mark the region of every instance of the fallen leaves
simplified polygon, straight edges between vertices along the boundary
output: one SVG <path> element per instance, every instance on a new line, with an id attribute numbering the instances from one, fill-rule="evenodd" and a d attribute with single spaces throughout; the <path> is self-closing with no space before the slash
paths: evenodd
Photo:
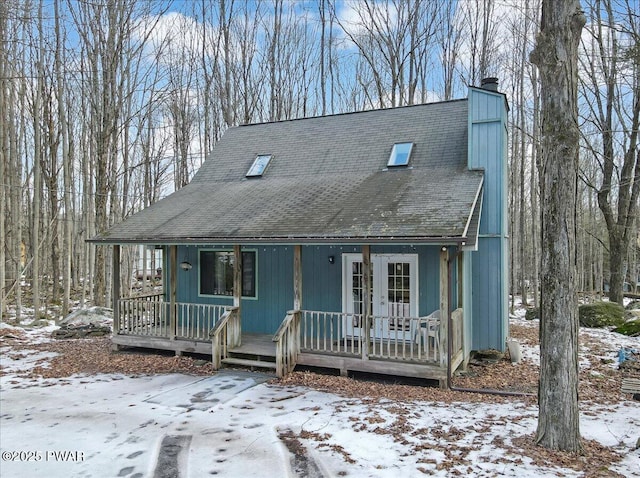
<path id="1" fill-rule="evenodd" d="M 30 353 L 29 351 L 50 352 L 58 354 L 57 356 L 37 361 L 34 367 L 27 371 L 19 373 L 19 377 L 63 378 L 78 374 L 123 374 L 133 376 L 148 375 L 162 373 L 185 373 L 195 375 L 213 375 L 213 369 L 210 361 L 204 361 L 185 356 L 176 356 L 158 352 L 141 352 L 125 351 L 115 352 L 111 350 L 111 341 L 110 337 L 93 338 L 70 340 L 60 340 L 36 344 L 23 343 L 13 340 L 10 344 L 3 338 L 3 345 L 11 345 L 11 350 L 7 355 Z M 0 374 L 4 373 L 0 366 Z"/>
<path id="2" fill-rule="evenodd" d="M 571 453 L 547 449 L 537 445 L 533 435 L 528 435 L 511 439 L 512 445 L 505 445 L 505 448 L 515 454 L 521 453 L 530 458 L 535 465 L 543 467 L 551 463 L 555 465 L 583 472 L 585 478 L 608 477 L 624 477 L 608 469 L 610 465 L 619 461 L 622 457 L 618 452 L 593 440 L 582 440 L 583 449 L 581 453 Z"/>
<path id="3" fill-rule="evenodd" d="M 16 328 L 0 328 L 0 338 L 7 339 L 11 339 L 20 341 L 25 340 L 27 336 L 23 329 Z"/>
<path id="4" fill-rule="evenodd" d="M 350 417 L 346 422 L 354 432 L 389 436 L 389 442 L 406 446 L 417 458 L 418 472 L 428 474 L 436 470 L 446 470 L 449 476 L 471 474 L 473 457 L 489 442 L 500 452 L 491 458 L 483 455 L 480 459 L 516 467 L 526 461 L 547 469 L 572 469 L 588 477 L 617 476 L 609 467 L 621 459 L 621 455 L 613 449 L 585 440 L 583 454 L 570 454 L 547 450 L 536 445 L 533 435 L 516 436 L 496 435 L 494 430 L 506 427 L 505 418 L 488 415 L 467 426 L 432 424 L 428 427 L 411 420 L 409 403 L 418 401 L 456 407 L 461 403 L 500 403 L 517 401 L 526 405 L 535 404 L 535 397 L 512 397 L 479 393 L 466 393 L 401 383 L 387 377 L 385 381 L 368 381 L 339 376 L 321 375 L 309 372 L 295 372 L 284 378 L 270 383 L 285 386 L 302 386 L 339 395 L 346 398 L 336 405 L 336 411 L 348 409 L 350 405 L 365 405 L 367 413 Z M 17 373 L 19 377 L 65 378 L 73 375 L 122 374 L 135 376 L 168 373 L 183 373 L 206 376 L 214 373 L 210 361 L 186 356 L 176 357 L 172 353 L 153 351 L 112 351 L 110 337 L 52 341 L 38 344 L 29 342 L 28 335 L 18 329 L 0 329 L 0 343 L 6 356 L 15 357 L 44 352 L 58 354 L 37 360 L 30 370 Z M 612 347 L 600 338 L 581 334 L 580 400 L 594 404 L 609 405 L 628 398 L 620 393 L 621 374 L 606 357 Z M 468 388 L 533 393 L 537 391 L 539 367 L 527 359 L 515 366 L 505 359 L 491 364 L 482 363 L 470 364 L 467 373 L 454 377 L 454 385 Z M 302 439 L 339 456 L 348 464 L 355 461 L 346 449 L 332 441 L 330 435 L 304 431 L 284 437 L 294 450 L 303 451 Z M 524 325 L 511 325 L 511 335 L 522 343 L 534 347 L 538 345 L 538 330 L 535 322 Z M 531 413 L 508 417 L 512 423 L 531 418 Z M 295 391 L 272 401 L 283 401 L 299 397 L 299 392 Z"/>
<path id="5" fill-rule="evenodd" d="M 421 401 L 453 404 L 457 402 L 491 402 L 519 401 L 531 405 L 537 401 L 533 397 L 505 397 L 497 395 L 457 392 L 430 387 L 357 380 L 351 378 L 316 374 L 309 372 L 295 372 L 276 383 L 303 386 L 340 395 L 349 399 L 347 403 L 368 404 L 368 412 L 365 417 L 355 416 L 348 417 L 353 431 L 388 435 L 395 443 L 405 444 L 417 439 L 419 443 L 411 447 L 415 456 L 426 455 L 416 461 L 423 464 L 416 469 L 421 473 L 430 474 L 435 470 L 446 470 L 450 476 L 466 474 L 461 466 L 468 464 L 470 453 L 478 450 L 486 436 L 496 448 L 501 450 L 499 455 L 487 460 L 517 467 L 526 460 L 545 469 L 557 467 L 559 476 L 563 476 L 562 469 L 568 468 L 582 473 L 584 477 L 615 477 L 620 475 L 610 470 L 611 465 L 621 460 L 622 456 L 615 450 L 593 441 L 583 441 L 583 453 L 573 454 L 548 450 L 536 445 L 534 435 L 514 437 L 493 435 L 492 431 L 504 425 L 504 418 L 488 416 L 475 422 L 472 428 L 454 427 L 412 427 L 407 424 L 406 409 L 399 404 L 416 401 Z M 620 391 L 622 373 L 611 366 L 611 361 L 601 359 L 612 349 L 610 345 L 597 338 L 581 333 L 581 360 L 583 364 L 580 370 L 580 401 L 607 406 L 627 399 Z M 454 377 L 454 384 L 459 387 L 516 392 L 536 393 L 539 375 L 539 366 L 527 360 L 513 366 L 508 358 L 495 363 L 470 365 L 467 374 Z M 530 346 L 538 346 L 538 323 L 528 323 L 524 325 L 511 325 L 511 336 Z M 437 460 L 427 455 L 435 450 L 442 453 L 443 457 Z M 531 416 L 510 417 L 511 422 L 519 422 Z M 382 419 L 381 410 L 393 416 L 389 419 Z"/>

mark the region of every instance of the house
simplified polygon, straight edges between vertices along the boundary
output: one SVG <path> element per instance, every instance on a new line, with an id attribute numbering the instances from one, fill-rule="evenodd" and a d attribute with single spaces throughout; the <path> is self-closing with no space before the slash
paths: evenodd
<path id="1" fill-rule="evenodd" d="M 466 99 L 387 109 L 233 127 L 226 132 L 190 184 L 92 239 L 93 243 L 113 246 L 114 277 L 118 277 L 121 244 L 145 244 L 164 249 L 164 293 L 154 296 L 120 299 L 120 284 L 114 279 L 114 346 L 133 346 L 211 354 L 215 367 L 228 363 L 276 367 L 280 376 L 301 365 L 438 379 L 442 385 L 457 367 L 464 366 L 472 350 L 504 348 L 508 333 L 507 296 L 507 100 L 497 89 L 497 79 L 487 79 L 481 88 L 471 87 Z"/>

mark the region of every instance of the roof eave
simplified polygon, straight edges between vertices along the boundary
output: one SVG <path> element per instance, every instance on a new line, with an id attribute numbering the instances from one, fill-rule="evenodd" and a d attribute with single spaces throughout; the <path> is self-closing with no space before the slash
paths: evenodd
<path id="1" fill-rule="evenodd" d="M 217 237 L 152 238 L 107 238 L 95 237 L 87 240 L 86 242 L 98 245 L 152 244 L 157 245 L 185 245 L 208 244 L 234 244 L 238 245 L 261 244 L 281 244 L 285 245 L 306 244 L 414 244 L 460 245 L 465 242 L 466 236 L 373 236 L 351 237 L 330 236 L 280 237 L 231 237 L 219 236 Z"/>
<path id="2" fill-rule="evenodd" d="M 471 209 L 462 235 L 466 237 L 468 236 L 470 224 L 471 224 L 476 207 L 477 204 L 481 199 L 483 189 L 484 179 L 484 175 L 483 175 L 477 189 L 475 197 L 471 207 Z"/>

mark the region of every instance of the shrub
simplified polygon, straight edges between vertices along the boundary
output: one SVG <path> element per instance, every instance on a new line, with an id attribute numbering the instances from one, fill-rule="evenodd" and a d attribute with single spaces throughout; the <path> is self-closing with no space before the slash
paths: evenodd
<path id="1" fill-rule="evenodd" d="M 612 326 L 616 327 L 621 326 L 625 323 L 625 309 L 620 305 L 614 302 L 596 302 L 596 303 L 581 305 L 579 308 L 579 318 L 580 326 L 587 327 L 598 328 Z"/>
<path id="2" fill-rule="evenodd" d="M 629 321 L 614 329 L 614 332 L 629 336 L 640 336 L 640 320 L 639 319 Z"/>

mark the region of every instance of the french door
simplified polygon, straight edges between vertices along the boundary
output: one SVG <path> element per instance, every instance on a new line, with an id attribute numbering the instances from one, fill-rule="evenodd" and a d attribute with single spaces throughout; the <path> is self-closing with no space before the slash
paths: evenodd
<path id="1" fill-rule="evenodd" d="M 407 340 L 411 340 L 411 334 L 409 321 L 402 321 L 402 317 L 418 317 L 418 256 L 414 254 L 371 254 L 372 271 L 371 278 L 370 300 L 372 315 L 378 319 L 373 321 L 373 333 L 375 337 L 388 337 L 391 333 L 395 337 L 405 334 Z M 347 320 L 351 320 L 350 324 L 345 324 L 347 335 L 359 336 L 362 334 L 365 294 L 362 254 L 343 254 L 343 311 L 348 314 Z"/>

